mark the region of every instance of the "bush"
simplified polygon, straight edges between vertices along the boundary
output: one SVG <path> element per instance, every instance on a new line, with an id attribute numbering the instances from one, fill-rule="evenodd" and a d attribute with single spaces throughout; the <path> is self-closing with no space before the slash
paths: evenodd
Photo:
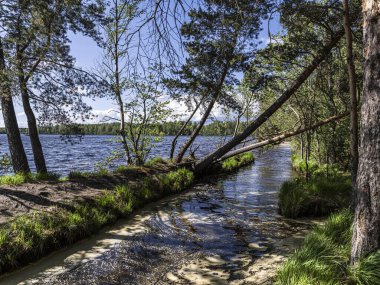
<path id="1" fill-rule="evenodd" d="M 349 177 L 345 176 L 337 176 L 335 177 L 317 177 L 307 180 L 303 178 L 297 178 L 283 183 L 279 192 L 279 213 L 285 217 L 294 218 L 301 216 L 324 216 L 340 209 L 348 207 L 350 205 L 352 189 L 351 181 Z"/>

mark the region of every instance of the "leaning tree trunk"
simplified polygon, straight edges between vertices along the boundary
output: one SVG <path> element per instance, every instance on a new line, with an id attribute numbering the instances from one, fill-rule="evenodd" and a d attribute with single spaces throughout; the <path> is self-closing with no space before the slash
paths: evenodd
<path id="1" fill-rule="evenodd" d="M 364 71 L 363 104 L 361 110 L 360 133 L 359 164 L 356 185 L 357 197 L 352 245 L 351 262 L 356 263 L 359 259 L 380 248 L 380 21 L 380 4 L 379 0 L 366 0 L 363 2 L 364 40 Z"/>
<path id="2" fill-rule="evenodd" d="M 244 131 L 233 138 L 228 142 L 224 145 L 204 158 L 195 165 L 195 173 L 201 173 L 206 169 L 216 160 L 221 157 L 244 140 L 255 131 L 264 123 L 292 96 L 319 65 L 336 45 L 344 34 L 343 29 L 334 35 L 329 43 L 322 48 L 319 53 L 314 59 L 304 70 L 284 93 L 267 109 L 253 122 L 247 126 L 247 127 Z"/>
<path id="3" fill-rule="evenodd" d="M 14 107 L 9 84 L 9 79 L 6 73 L 6 68 L 4 54 L 2 44 L 0 39 L 0 79 L 1 105 L 8 142 L 12 161 L 13 169 L 15 173 L 21 172 L 25 173 L 30 172 L 30 170 L 28 162 L 22 142 Z"/>
<path id="4" fill-rule="evenodd" d="M 258 142 L 238 149 L 230 152 L 228 153 L 218 160 L 218 162 L 229 158 L 245 152 L 251 151 L 258 148 L 264 147 L 264 146 L 280 142 L 288 138 L 295 136 L 299 134 L 303 135 L 302 134 L 307 131 L 315 130 L 320 127 L 330 123 L 341 119 L 345 117 L 350 113 L 347 112 L 340 115 L 337 115 L 321 121 L 311 126 L 300 129 L 293 131 L 286 132 L 282 134 L 263 141 Z"/>
<path id="5" fill-rule="evenodd" d="M 211 100 L 208 105 L 206 110 L 197 126 L 192 133 L 189 138 L 184 144 L 179 151 L 176 158 L 176 163 L 180 163 L 187 150 L 192 144 L 199 133 L 203 127 L 211 112 L 218 98 L 223 87 L 223 85 L 229 69 L 229 64 L 226 64 L 222 73 L 220 81 L 213 95 Z"/>
<path id="6" fill-rule="evenodd" d="M 196 106 L 193 111 L 177 133 L 173 139 L 171 143 L 170 157 L 168 158 L 173 159 L 177 141 L 179 137 L 183 132 L 199 108 L 202 104 L 203 100 L 205 96 L 203 96 L 200 101 L 200 102 L 196 104 Z"/>
<path id="7" fill-rule="evenodd" d="M 30 138 L 36 169 L 38 173 L 46 173 L 47 169 L 42 147 L 39 136 L 36 119 L 33 111 L 30 104 L 30 100 L 26 82 L 24 72 L 20 62 L 18 62 L 18 71 L 19 83 L 21 92 L 23 107 L 27 120 L 28 127 Z"/>
<path id="8" fill-rule="evenodd" d="M 352 37 L 350 17 L 349 6 L 349 0 L 343 0 L 344 18 L 344 23 L 346 43 L 347 55 L 347 64 L 349 80 L 350 104 L 350 112 L 351 110 L 350 119 L 350 142 L 351 164 L 351 173 L 353 185 L 356 181 L 356 179 L 358 164 L 358 128 L 358 124 L 356 84 L 356 75 L 354 62 L 353 55 Z"/>

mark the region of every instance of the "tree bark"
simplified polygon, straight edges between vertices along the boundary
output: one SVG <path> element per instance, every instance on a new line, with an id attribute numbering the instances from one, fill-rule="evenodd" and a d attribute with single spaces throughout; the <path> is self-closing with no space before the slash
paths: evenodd
<path id="1" fill-rule="evenodd" d="M 200 101 L 196 106 L 195 108 L 187 120 L 182 126 L 181 128 L 173 139 L 171 145 L 170 155 L 170 159 L 173 159 L 176 145 L 177 143 L 178 138 L 182 133 L 193 117 L 201 105 L 205 96 L 203 96 Z"/>
<path id="2" fill-rule="evenodd" d="M 307 131 L 314 130 L 318 128 L 331 122 L 339 120 L 345 117 L 350 113 L 347 112 L 340 115 L 334 116 L 319 122 L 309 127 L 307 127 L 293 131 L 285 133 L 257 143 L 232 151 L 228 153 L 218 160 L 218 161 L 222 161 L 229 158 L 242 153 L 246 152 L 251 151 L 258 148 L 275 143 L 280 142 L 286 139 L 303 133 Z"/>
<path id="3" fill-rule="evenodd" d="M 334 35 L 331 39 L 329 43 L 322 48 L 317 56 L 313 60 L 304 70 L 284 93 L 267 109 L 258 117 L 255 121 L 248 125 L 246 129 L 217 150 L 208 155 L 196 164 L 194 169 L 196 173 L 200 173 L 208 167 L 217 159 L 221 157 L 245 139 L 255 131 L 289 99 L 298 89 L 313 72 L 326 57 L 330 52 L 337 44 L 341 38 L 344 34 L 343 29 Z"/>
<path id="4" fill-rule="evenodd" d="M 30 104 L 30 100 L 26 82 L 25 77 L 24 71 L 21 64 L 22 56 L 19 54 L 17 54 L 17 64 L 19 83 L 20 88 L 21 92 L 23 107 L 27 120 L 28 128 L 36 169 L 38 173 L 47 173 L 47 169 L 42 147 L 39 136 L 36 119 L 33 111 Z"/>
<path id="5" fill-rule="evenodd" d="M 195 139 L 198 135 L 204 125 L 210 114 L 220 94 L 222 88 L 229 69 L 229 64 L 226 64 L 222 73 L 220 81 L 212 97 L 211 101 L 210 101 L 206 110 L 197 126 L 192 133 L 189 138 L 179 151 L 176 158 L 176 163 L 180 163 L 187 150 L 192 144 Z"/>
<path id="6" fill-rule="evenodd" d="M 28 162 L 22 142 L 14 107 L 13 103 L 8 75 L 6 73 L 6 68 L 4 54 L 1 39 L 0 40 L 0 68 L 1 76 L 0 80 L 1 88 L 1 104 L 5 127 L 12 161 L 13 169 L 15 173 L 21 172 L 26 173 L 30 172 L 30 170 Z"/>
<path id="7" fill-rule="evenodd" d="M 349 0 L 343 0 L 344 18 L 344 25 L 346 42 L 347 56 L 347 65 L 349 80 L 350 104 L 350 108 L 351 112 L 350 117 L 350 142 L 351 164 L 351 171 L 352 181 L 355 185 L 357 172 L 359 155 L 358 152 L 358 119 L 356 81 L 356 75 L 353 54 L 353 42 L 352 37 L 350 17 L 349 6 Z"/>
<path id="8" fill-rule="evenodd" d="M 363 98 L 363 104 L 361 108 L 360 132 L 359 164 L 356 185 L 356 190 L 357 196 L 355 214 L 353 236 L 351 257 L 351 261 L 354 265 L 359 259 L 380 248 L 380 21 L 380 4 L 379 0 L 364 0 L 363 5 L 364 55 L 364 75 Z"/>

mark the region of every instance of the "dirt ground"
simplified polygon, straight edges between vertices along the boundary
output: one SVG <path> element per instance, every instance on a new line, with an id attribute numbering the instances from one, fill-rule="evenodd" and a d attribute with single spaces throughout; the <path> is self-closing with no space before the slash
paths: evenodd
<path id="1" fill-rule="evenodd" d="M 134 182 L 148 175 L 156 174 L 160 172 L 166 172 L 170 169 L 167 167 L 158 169 L 156 168 L 144 168 L 126 173 L 122 174 L 115 174 L 99 177 L 80 179 L 73 179 L 72 181 L 54 182 L 39 182 L 27 183 L 15 186 L 0 185 L 0 224 L 6 223 L 8 220 L 20 215 L 42 210 L 48 211 L 54 207 L 66 207 L 73 202 L 83 200 L 92 199 L 108 189 L 112 189 L 117 185 L 124 184 L 128 182 Z"/>

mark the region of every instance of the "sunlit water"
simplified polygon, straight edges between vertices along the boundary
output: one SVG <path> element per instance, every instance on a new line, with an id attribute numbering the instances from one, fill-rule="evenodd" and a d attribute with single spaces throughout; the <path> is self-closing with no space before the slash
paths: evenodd
<path id="1" fill-rule="evenodd" d="M 106 136 L 86 135 L 80 141 L 77 137 L 72 143 L 58 135 L 39 135 L 44 152 L 47 165 L 49 171 L 61 174 L 66 175 L 71 171 L 94 171 L 97 163 L 104 162 L 106 158 L 112 156 L 114 151 L 120 149 L 120 143 L 117 142 L 115 136 Z M 208 153 L 222 143 L 227 138 L 214 136 L 200 136 L 196 139 L 192 149 L 196 151 L 196 155 L 200 157 Z M 171 142 L 173 137 L 167 136 L 152 149 L 150 157 L 160 156 L 165 158 L 169 157 Z M 35 170 L 32 151 L 29 136 L 22 135 L 22 139 L 31 169 Z M 0 154 L 4 154 L 9 153 L 6 135 L 0 133 Z M 119 159 L 112 162 L 109 168 L 114 168 L 117 164 L 125 163 L 125 159 Z M 180 147 L 187 137 L 179 137 L 177 145 Z"/>
<path id="2" fill-rule="evenodd" d="M 290 149 L 288 145 L 282 145 L 258 156 L 254 165 L 241 169 L 237 173 L 220 177 L 197 185 L 185 193 L 173 196 L 149 206 L 142 210 L 135 216 L 96 237 L 55 254 L 34 265 L 13 274 L 0 284 L 15 284 L 28 278 L 27 284 L 210 284 L 231 284 L 255 274 L 248 269 L 260 257 L 275 250 L 276 244 L 303 229 L 305 225 L 281 218 L 277 213 L 277 196 L 279 185 L 291 176 Z"/>

